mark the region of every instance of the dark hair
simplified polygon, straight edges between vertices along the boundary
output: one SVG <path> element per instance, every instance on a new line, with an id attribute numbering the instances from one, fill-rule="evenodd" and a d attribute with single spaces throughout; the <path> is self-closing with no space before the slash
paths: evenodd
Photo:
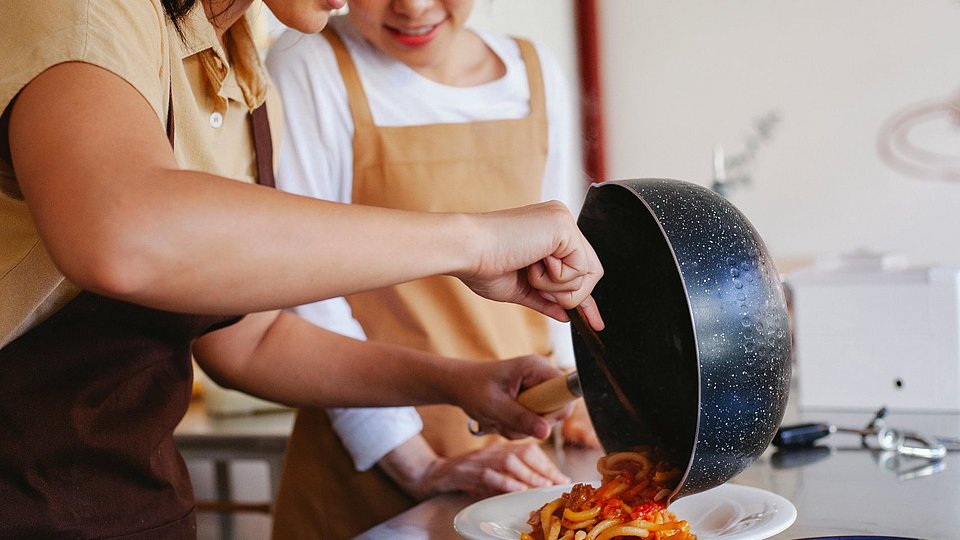
<path id="1" fill-rule="evenodd" d="M 166 14 L 170 19 L 181 39 L 185 39 L 180 24 L 182 19 L 193 7 L 198 0 L 160 0 Z M 213 14 L 214 18 L 225 12 L 234 4 L 235 0 L 230 0 L 224 7 L 222 12 Z"/>
<path id="2" fill-rule="evenodd" d="M 161 0 L 164 10 L 169 18 L 170 18 L 177 32 L 183 37 L 180 25 L 180 21 L 189 11 L 195 4 L 197 0 Z"/>

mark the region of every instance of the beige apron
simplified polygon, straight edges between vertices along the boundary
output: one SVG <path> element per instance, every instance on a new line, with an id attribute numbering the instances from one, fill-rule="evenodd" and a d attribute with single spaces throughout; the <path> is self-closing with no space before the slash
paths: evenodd
<path id="1" fill-rule="evenodd" d="M 331 30 L 327 32 L 344 79 L 355 126 L 353 203 L 408 210 L 443 212 L 483 212 L 535 203 L 541 199 L 547 144 L 547 122 L 539 60 L 531 44 L 518 39 L 530 86 L 530 115 L 521 119 L 400 127 L 375 127 L 357 71 L 343 43 Z M 430 278 L 347 297 L 354 314 L 370 340 L 403 345 L 456 358 L 496 360 L 531 354 L 550 355 L 546 317 L 524 307 L 482 299 L 453 277 Z M 300 410 L 290 442 L 274 520 L 274 539 L 300 538 L 348 538 L 416 504 L 378 468 L 358 474 L 323 410 Z M 418 408 L 424 422 L 423 436 L 442 457 L 476 449 L 497 439 L 470 435 L 467 429 L 468 417 L 457 407 L 441 405 Z"/>

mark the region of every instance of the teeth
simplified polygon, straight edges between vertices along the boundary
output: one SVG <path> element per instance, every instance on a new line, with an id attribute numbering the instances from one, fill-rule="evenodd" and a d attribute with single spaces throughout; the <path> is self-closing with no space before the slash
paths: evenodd
<path id="1" fill-rule="evenodd" d="M 433 29 L 433 26 L 426 26 L 417 28 L 409 29 L 398 29 L 399 33 L 410 36 L 416 36 L 425 35 Z"/>

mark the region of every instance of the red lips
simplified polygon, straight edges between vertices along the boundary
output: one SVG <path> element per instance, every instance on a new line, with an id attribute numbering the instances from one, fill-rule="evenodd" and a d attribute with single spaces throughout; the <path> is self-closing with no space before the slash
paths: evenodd
<path id="1" fill-rule="evenodd" d="M 425 45 L 431 41 L 438 33 L 442 23 L 434 25 L 428 32 L 420 34 L 414 34 L 404 33 L 394 28 L 386 27 L 387 31 L 396 42 L 408 47 L 419 47 Z"/>

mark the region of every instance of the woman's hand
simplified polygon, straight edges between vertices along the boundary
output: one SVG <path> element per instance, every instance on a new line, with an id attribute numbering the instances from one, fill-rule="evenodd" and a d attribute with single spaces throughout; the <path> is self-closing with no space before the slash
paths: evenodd
<path id="1" fill-rule="evenodd" d="M 378 464 L 410 494 L 420 500 L 445 492 L 463 492 L 477 498 L 538 487 L 569 483 L 570 479 L 562 473 L 537 444 L 517 441 L 495 443 L 471 452 L 447 458 L 438 457 L 419 435 L 388 453 Z"/>
<path id="2" fill-rule="evenodd" d="M 581 306 L 594 330 L 602 330 L 603 322 L 590 293 L 603 274 L 603 269 L 595 252 L 580 231 L 572 215 L 562 203 L 551 201 L 543 203 L 475 216 L 480 220 L 478 237 L 480 254 L 475 265 L 463 272 L 455 275 L 480 295 L 490 299 L 515 303 L 527 306 L 561 321 L 568 321 L 565 310 Z"/>
<path id="3" fill-rule="evenodd" d="M 452 491 L 462 491 L 476 498 L 482 498 L 503 493 L 567 483 L 572 481 L 559 470 L 538 445 L 528 442 L 513 441 L 495 443 L 469 453 L 448 458 L 438 458 L 430 468 L 423 483 L 428 492 L 437 493 Z"/>
<path id="4" fill-rule="evenodd" d="M 450 396 L 447 401 L 458 405 L 472 418 L 478 422 L 484 432 L 497 432 L 511 440 L 531 436 L 542 440 L 549 436 L 552 422 L 560 421 L 571 414 L 573 403 L 560 410 L 549 414 L 546 418 L 535 413 L 519 404 L 516 399 L 520 392 L 563 373 L 545 358 L 537 356 L 525 356 L 497 362 L 458 362 L 450 365 L 450 372 L 446 379 Z"/>

